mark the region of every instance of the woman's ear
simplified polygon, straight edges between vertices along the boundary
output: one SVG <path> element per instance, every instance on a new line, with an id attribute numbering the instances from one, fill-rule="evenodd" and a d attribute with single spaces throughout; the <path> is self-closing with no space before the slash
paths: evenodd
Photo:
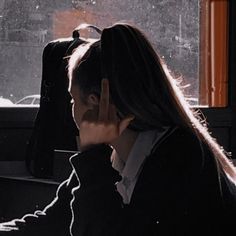
<path id="1" fill-rule="evenodd" d="M 88 100 L 87 100 L 89 105 L 92 106 L 97 106 L 99 103 L 99 99 L 95 94 L 91 94 L 88 96 Z"/>

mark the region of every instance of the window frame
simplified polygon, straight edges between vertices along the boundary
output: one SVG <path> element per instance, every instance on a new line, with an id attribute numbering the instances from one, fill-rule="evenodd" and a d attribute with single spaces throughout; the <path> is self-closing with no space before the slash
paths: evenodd
<path id="1" fill-rule="evenodd" d="M 223 107 L 227 106 L 228 102 L 228 85 L 227 87 L 228 79 L 228 47 L 229 43 L 228 39 L 229 31 L 229 1 L 227 0 L 220 1 L 214 0 L 202 0 L 200 3 L 200 51 L 199 56 L 200 60 L 199 71 L 199 105 L 205 105 L 211 107 Z"/>

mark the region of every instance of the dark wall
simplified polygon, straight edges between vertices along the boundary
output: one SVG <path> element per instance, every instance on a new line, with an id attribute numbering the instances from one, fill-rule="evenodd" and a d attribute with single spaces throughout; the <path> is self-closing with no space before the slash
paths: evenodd
<path id="1" fill-rule="evenodd" d="M 33 129 L 34 122 L 38 109 L 39 108 L 14 108 L 10 107 L 8 108 L 0 108 L 0 161 L 24 161 L 25 157 L 26 146 Z"/>
<path id="2" fill-rule="evenodd" d="M 235 160 L 236 158 L 236 13 L 235 15 L 236 9 L 236 1 L 232 0 L 230 0 L 229 3 L 229 33 L 230 31 L 229 38 L 229 46 L 230 44 L 229 51 L 229 79 L 230 77 L 229 84 L 229 96 L 230 106 L 232 110 L 232 117 L 231 138 L 231 142 L 232 150 Z"/>

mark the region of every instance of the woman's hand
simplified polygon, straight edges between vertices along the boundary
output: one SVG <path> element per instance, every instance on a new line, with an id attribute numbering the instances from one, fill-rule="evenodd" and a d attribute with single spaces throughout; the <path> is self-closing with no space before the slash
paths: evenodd
<path id="1" fill-rule="evenodd" d="M 134 118 L 134 116 L 130 116 L 126 117 L 121 120 L 117 117 L 117 111 L 115 106 L 109 102 L 109 83 L 107 79 L 103 79 L 101 83 L 101 94 L 99 104 L 92 109 L 88 110 L 84 115 L 80 124 L 80 150 L 84 150 L 93 145 L 104 143 L 110 144 L 114 140 L 121 135 L 122 132 L 126 129 L 129 124 Z"/>

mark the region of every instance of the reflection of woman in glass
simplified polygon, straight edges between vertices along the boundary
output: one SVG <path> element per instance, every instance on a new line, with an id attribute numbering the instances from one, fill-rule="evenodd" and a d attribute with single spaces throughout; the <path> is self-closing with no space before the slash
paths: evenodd
<path id="1" fill-rule="evenodd" d="M 71 57 L 69 66 L 70 90 L 74 101 L 73 112 L 75 121 L 80 130 L 80 146 L 81 152 L 70 159 L 74 170 L 69 179 L 62 183 L 58 191 L 56 200 L 42 212 L 23 218 L 23 222 L 15 221 L 10 224 L 21 229 L 28 233 L 36 230 L 41 233 L 45 231 L 46 235 L 69 235 L 69 228 L 73 235 L 123 235 L 200 235 L 204 234 L 213 235 L 225 235 L 233 221 L 236 207 L 236 171 L 225 155 L 223 151 L 207 131 L 205 127 L 189 107 L 175 81 L 142 32 L 130 25 L 119 23 L 103 30 L 101 40 L 78 47 Z M 8 227 L 6 222 L 3 227 Z"/>

